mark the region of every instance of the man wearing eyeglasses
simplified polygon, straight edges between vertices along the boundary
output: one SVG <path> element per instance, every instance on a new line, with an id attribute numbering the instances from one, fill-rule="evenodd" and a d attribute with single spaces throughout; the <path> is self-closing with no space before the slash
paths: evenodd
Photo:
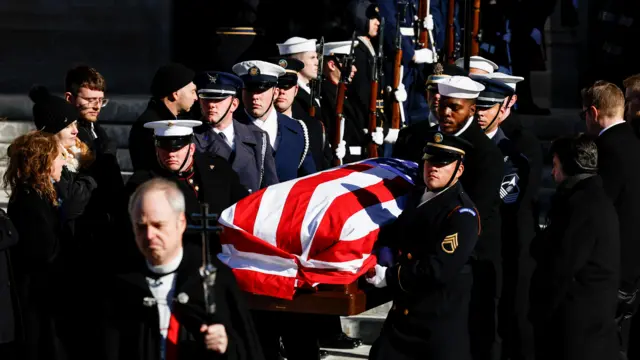
<path id="1" fill-rule="evenodd" d="M 116 154 L 116 143 L 110 140 L 106 132 L 97 122 L 101 109 L 108 104 L 108 100 L 104 96 L 106 89 L 106 83 L 104 78 L 96 69 L 86 66 L 78 66 L 68 71 L 66 76 L 65 85 L 65 100 L 74 105 L 78 108 L 80 115 L 78 119 L 78 137 L 94 151 L 100 153 Z"/>

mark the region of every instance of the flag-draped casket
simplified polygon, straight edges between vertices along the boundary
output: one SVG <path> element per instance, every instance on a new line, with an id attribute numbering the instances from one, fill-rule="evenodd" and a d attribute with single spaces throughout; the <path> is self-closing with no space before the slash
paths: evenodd
<path id="1" fill-rule="evenodd" d="M 224 230 L 221 235 L 222 253 L 218 255 L 221 260 L 232 268 L 241 289 L 254 294 L 284 299 L 292 299 L 297 289 L 314 287 L 318 284 L 351 284 L 376 264 L 376 257 L 372 252 L 380 227 L 395 220 L 404 208 L 406 196 L 414 185 L 417 175 L 417 165 L 412 162 L 386 158 L 376 158 L 342 166 L 268 187 L 250 195 L 224 211 L 218 219 Z"/>

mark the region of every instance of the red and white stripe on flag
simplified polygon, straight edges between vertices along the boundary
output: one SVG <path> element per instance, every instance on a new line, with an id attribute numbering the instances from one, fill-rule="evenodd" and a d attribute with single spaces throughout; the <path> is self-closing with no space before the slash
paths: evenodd
<path id="1" fill-rule="evenodd" d="M 376 258 L 371 252 L 378 235 L 380 227 L 396 219 L 404 208 L 406 196 L 413 186 L 417 175 L 417 164 L 395 159 L 377 158 L 346 165 L 271 186 L 250 195 L 222 212 L 219 221 L 224 228 L 221 238 L 222 252 L 218 258 L 232 268 L 241 289 L 256 294 L 292 300 L 296 288 L 322 284 L 350 284 L 376 264 Z"/>

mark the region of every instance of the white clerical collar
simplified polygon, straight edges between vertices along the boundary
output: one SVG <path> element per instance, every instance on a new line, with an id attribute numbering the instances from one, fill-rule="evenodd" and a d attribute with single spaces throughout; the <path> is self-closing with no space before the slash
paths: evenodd
<path id="1" fill-rule="evenodd" d="M 160 265 L 151 265 L 147 260 L 147 266 L 150 271 L 156 274 L 160 275 L 164 275 L 169 274 L 175 272 L 178 268 L 183 258 L 183 250 L 184 249 L 180 248 L 178 255 L 173 259 L 166 264 Z"/>
<path id="2" fill-rule="evenodd" d="M 614 126 L 625 122 L 625 120 L 622 120 L 621 119 L 614 121 L 614 122 L 605 128 L 601 130 L 598 136 L 600 136 L 606 131 Z"/>
<path id="3" fill-rule="evenodd" d="M 498 130 L 497 126 L 496 129 L 493 131 L 489 133 L 486 133 L 486 134 L 490 139 L 494 139 L 493 138 L 496 134 Z"/>
<path id="4" fill-rule="evenodd" d="M 471 124 L 473 120 L 473 116 L 469 118 L 464 126 L 464 127 L 454 134 L 454 136 L 459 136 L 465 132 Z M 439 125 L 438 127 L 438 131 L 441 131 L 441 129 Z"/>

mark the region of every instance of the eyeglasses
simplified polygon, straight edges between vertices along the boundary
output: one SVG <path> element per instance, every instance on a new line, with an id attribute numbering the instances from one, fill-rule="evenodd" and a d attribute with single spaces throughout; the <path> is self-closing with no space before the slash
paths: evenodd
<path id="1" fill-rule="evenodd" d="M 587 108 L 585 109 L 581 111 L 580 111 L 579 115 L 581 119 L 581 120 L 585 121 L 586 120 L 586 116 L 589 109 L 590 108 Z"/>
<path id="2" fill-rule="evenodd" d="M 88 105 L 97 104 L 101 107 L 105 107 L 109 102 L 109 99 L 107 98 L 86 98 L 78 95 L 78 98 L 80 98 L 86 101 Z"/>

